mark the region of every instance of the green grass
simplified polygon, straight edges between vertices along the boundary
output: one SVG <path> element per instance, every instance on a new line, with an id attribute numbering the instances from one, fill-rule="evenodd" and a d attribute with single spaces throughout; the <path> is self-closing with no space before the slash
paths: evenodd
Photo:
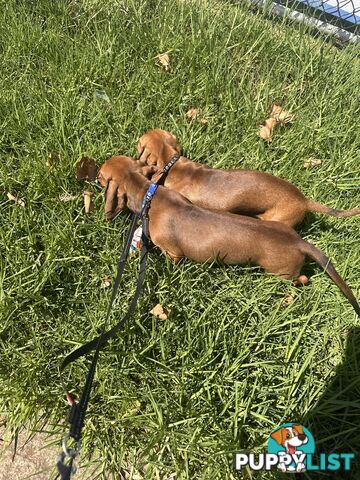
<path id="1" fill-rule="evenodd" d="M 160 2 L 138 0 L 102 2 L 98 0 L 18 1 L 0 2 L 0 154 L 1 189 L 26 200 L 25 209 L 3 196 L 0 201 L 1 297 L 1 343 L 0 412 L 11 432 L 24 425 L 37 430 L 47 418 L 46 431 L 55 433 L 59 439 L 64 431 L 67 406 L 58 381 L 58 364 L 71 350 L 93 337 L 101 328 L 110 292 L 102 287 L 102 278 L 114 274 L 130 218 L 125 213 L 109 224 L 103 220 L 103 194 L 96 187 L 75 182 L 75 164 L 83 154 L 97 157 L 99 164 L 111 154 L 135 155 L 135 142 L 146 129 L 159 127 L 174 131 L 189 157 L 216 167 L 240 167 L 266 170 L 294 182 L 308 196 L 339 209 L 359 206 L 359 190 L 348 188 L 359 179 L 359 87 L 360 63 L 354 46 L 338 50 L 330 41 L 310 36 L 306 28 L 252 13 L 245 2 L 164 0 Z M 187 261 L 175 267 L 155 248 L 150 255 L 146 284 L 134 316 L 124 331 L 102 351 L 86 422 L 81 460 L 85 466 L 91 457 L 100 478 L 119 479 L 121 466 L 131 465 L 147 479 L 167 478 L 174 471 L 179 479 L 235 479 L 231 457 L 236 450 L 265 451 L 269 432 L 284 421 L 301 421 L 311 429 L 322 451 L 357 451 L 360 440 L 360 326 L 350 305 L 329 278 L 311 263 L 309 267 L 313 274 L 310 286 L 299 289 L 256 268 L 198 265 Z M 359 218 L 339 220 L 310 215 L 298 231 L 327 254 L 359 298 Z M 274 102 L 279 102 L 297 117 L 293 125 L 277 130 L 270 145 L 264 144 L 255 133 Z M 136 266 L 134 261 L 129 264 L 112 323 L 121 316 L 134 289 Z M 69 384 L 79 393 L 88 362 L 80 361 L 68 373 Z M 173 307 L 174 315 L 166 321 L 156 320 L 148 313 L 157 302 Z M 95 191 L 95 213 L 84 216 L 81 193 L 85 188 Z M 193 105 L 210 121 L 207 126 L 187 121 L 184 114 Z M 168 73 L 156 66 L 156 54 L 168 52 L 172 64 Z M 306 170 L 302 163 L 311 156 L 323 160 L 320 167 Z M 249 471 L 243 478 L 281 478 L 276 472 L 253 475 Z M 94 97 L 96 88 L 105 90 L 111 103 Z M 66 191 L 78 197 L 65 204 L 58 197 Z M 285 308 L 281 299 L 290 292 L 296 300 Z M 352 475 L 338 477 L 359 479 L 359 465 Z M 47 166 L 50 151 L 52 167 Z"/>

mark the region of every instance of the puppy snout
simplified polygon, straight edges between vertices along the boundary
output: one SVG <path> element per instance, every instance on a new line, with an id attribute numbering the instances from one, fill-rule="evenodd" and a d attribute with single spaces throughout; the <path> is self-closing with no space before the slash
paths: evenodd
<path id="1" fill-rule="evenodd" d="M 306 435 L 304 434 L 299 434 L 298 436 L 299 440 L 304 441 L 306 439 Z"/>

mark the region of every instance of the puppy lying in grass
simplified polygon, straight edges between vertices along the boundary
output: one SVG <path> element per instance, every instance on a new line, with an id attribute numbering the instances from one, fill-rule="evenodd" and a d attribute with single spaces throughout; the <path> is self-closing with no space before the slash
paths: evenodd
<path id="1" fill-rule="evenodd" d="M 360 214 L 360 207 L 343 211 L 336 210 L 306 198 L 294 185 L 278 177 L 260 171 L 235 169 L 229 170 L 213 169 L 205 165 L 193 162 L 185 157 L 181 157 L 170 170 L 164 182 L 165 186 L 182 194 L 193 203 L 204 208 L 215 209 L 252 216 L 265 220 L 277 221 L 290 226 L 294 226 L 303 220 L 305 213 L 312 211 L 338 217 L 348 217 Z M 159 174 L 175 153 L 180 153 L 181 147 L 177 144 L 176 137 L 169 132 L 159 129 L 155 129 L 147 132 L 141 137 L 137 145 L 137 150 L 140 155 L 140 160 L 159 168 Z M 157 172 L 153 178 L 157 179 Z"/>
<path id="2" fill-rule="evenodd" d="M 300 273 L 305 257 L 308 256 L 317 262 L 326 272 L 347 298 L 360 317 L 360 308 L 352 292 L 325 255 L 311 244 L 305 241 L 291 228 L 279 222 L 261 221 L 254 218 L 206 209 L 194 205 L 181 194 L 159 185 L 149 207 L 149 232 L 152 242 L 176 263 L 185 257 L 198 262 L 206 262 L 218 259 L 227 264 L 241 264 L 250 262 L 263 268 L 268 272 L 278 275 L 283 278 L 292 280 L 296 283 L 308 283 L 308 278 Z M 98 177 L 102 186 L 106 187 L 105 202 L 105 214 L 107 219 L 112 219 L 126 206 L 133 212 L 140 212 L 143 200 L 151 182 L 145 177 L 154 172 L 154 167 L 144 166 L 137 160 L 123 156 L 114 156 L 106 161 L 99 170 Z M 203 232 L 201 237 L 199 231 Z"/>

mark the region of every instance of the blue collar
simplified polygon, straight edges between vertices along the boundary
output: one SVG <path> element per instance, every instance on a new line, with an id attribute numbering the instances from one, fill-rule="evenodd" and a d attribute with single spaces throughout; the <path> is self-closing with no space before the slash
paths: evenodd
<path id="1" fill-rule="evenodd" d="M 158 185 L 152 182 L 147 190 L 142 203 L 141 209 L 138 215 L 139 219 L 140 218 L 142 217 L 145 210 L 150 204 L 151 201 L 157 189 Z"/>

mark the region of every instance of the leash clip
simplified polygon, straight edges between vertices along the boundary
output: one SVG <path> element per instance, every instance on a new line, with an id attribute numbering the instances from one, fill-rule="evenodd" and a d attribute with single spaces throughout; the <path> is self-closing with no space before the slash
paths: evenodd
<path id="1" fill-rule="evenodd" d="M 63 453 L 65 457 L 75 458 L 78 454 L 80 452 L 81 446 L 81 440 L 75 441 L 75 448 L 69 448 L 67 444 L 67 443 L 70 438 L 70 434 L 68 432 L 64 437 L 62 441 L 62 447 Z"/>
<path id="2" fill-rule="evenodd" d="M 69 463 L 65 463 L 65 459 L 67 458 L 66 454 L 62 451 L 58 456 L 56 464 L 58 469 L 59 474 L 62 480 L 69 480 L 71 479 L 71 475 L 75 474 L 77 469 L 75 465 L 73 465 L 74 457 L 70 457 L 70 459 Z"/>
<path id="3" fill-rule="evenodd" d="M 67 443 L 70 437 L 69 433 L 64 436 L 62 443 L 62 451 L 58 456 L 56 464 L 60 475 L 62 480 L 70 480 L 71 475 L 75 474 L 77 469 L 74 463 L 75 457 L 79 454 L 81 446 L 81 442 L 76 440 L 74 448 L 70 448 Z"/>

